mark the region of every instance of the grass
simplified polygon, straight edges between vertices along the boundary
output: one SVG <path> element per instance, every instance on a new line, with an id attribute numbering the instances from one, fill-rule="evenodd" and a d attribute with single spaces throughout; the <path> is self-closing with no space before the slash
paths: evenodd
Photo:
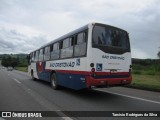
<path id="1" fill-rule="evenodd" d="M 27 67 L 16 67 L 16 69 L 20 71 L 27 72 L 28 71 Z"/>
<path id="2" fill-rule="evenodd" d="M 134 74 L 143 75 L 160 75 L 160 64 L 150 65 L 145 65 L 147 66 L 137 64 L 133 64 L 133 69 L 132 73 Z"/>
<path id="3" fill-rule="evenodd" d="M 160 75 L 152 75 L 138 74 L 134 74 L 132 75 L 133 79 L 132 82 L 130 86 L 131 87 L 143 89 L 152 90 L 156 91 L 160 91 Z"/>
<path id="4" fill-rule="evenodd" d="M 129 86 L 131 87 L 143 89 L 158 91 L 160 91 L 160 64 L 158 63 L 159 64 L 143 65 L 137 64 L 133 64 L 132 79 L 133 77 L 132 84 Z"/>

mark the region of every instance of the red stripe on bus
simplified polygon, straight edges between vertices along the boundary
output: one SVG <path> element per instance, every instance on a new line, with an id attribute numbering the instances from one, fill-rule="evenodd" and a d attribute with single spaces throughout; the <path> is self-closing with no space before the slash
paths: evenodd
<path id="1" fill-rule="evenodd" d="M 55 70 L 58 72 L 63 73 L 76 74 L 89 75 L 90 75 L 90 72 L 88 71 L 79 71 L 67 70 Z"/>
<path id="2" fill-rule="evenodd" d="M 83 71 L 69 70 L 54 70 L 57 72 L 62 73 L 75 74 L 89 75 L 91 75 L 91 71 Z M 107 72 L 95 72 L 96 75 L 127 75 L 130 73 L 128 72 L 119 72 L 115 73 Z M 46 71 L 52 71 L 52 69 L 46 69 Z"/>
<path id="3" fill-rule="evenodd" d="M 93 77 L 89 76 L 88 75 L 86 79 L 87 83 L 86 84 L 89 89 L 90 86 L 94 86 L 105 85 L 107 86 L 108 84 L 109 86 L 112 85 L 117 85 L 130 84 L 132 80 L 132 76 L 131 75 L 127 78 L 109 78 L 95 79 Z"/>

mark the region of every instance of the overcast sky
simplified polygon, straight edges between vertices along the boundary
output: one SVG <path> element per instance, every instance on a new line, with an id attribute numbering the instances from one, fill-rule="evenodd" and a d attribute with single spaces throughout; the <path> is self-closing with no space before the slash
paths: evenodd
<path id="1" fill-rule="evenodd" d="M 137 58 L 157 58 L 157 53 L 160 49 L 160 0 L 77 0 L 15 0 L 0 0 L 0 54 L 7 53 L 28 53 L 49 42 L 50 41 L 91 22 L 98 22 L 116 26 L 128 31 L 130 36 L 132 55 L 132 57 Z"/>

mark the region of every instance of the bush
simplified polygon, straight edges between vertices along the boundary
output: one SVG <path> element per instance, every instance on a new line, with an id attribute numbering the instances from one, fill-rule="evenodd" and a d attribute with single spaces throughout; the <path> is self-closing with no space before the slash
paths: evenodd
<path id="1" fill-rule="evenodd" d="M 155 71 L 146 71 L 145 74 L 148 75 L 155 75 Z"/>
<path id="2" fill-rule="evenodd" d="M 133 74 L 139 74 L 140 76 L 141 72 L 139 71 L 133 71 Z"/>
<path id="3" fill-rule="evenodd" d="M 133 64 L 133 70 L 142 70 L 143 68 L 143 66 L 138 64 Z"/>

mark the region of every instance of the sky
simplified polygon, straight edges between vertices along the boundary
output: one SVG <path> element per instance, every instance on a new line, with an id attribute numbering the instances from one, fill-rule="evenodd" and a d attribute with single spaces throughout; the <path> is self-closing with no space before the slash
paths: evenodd
<path id="1" fill-rule="evenodd" d="M 132 57 L 137 58 L 145 59 L 147 58 L 156 59 L 158 51 L 160 51 L 160 0 L 97 0 L 36 0 L 0 0 L 0 54 L 6 54 L 29 53 L 34 50 L 47 43 L 59 37 L 80 27 L 92 22 L 97 22 L 106 24 L 118 27 L 128 31 L 130 38 Z"/>

